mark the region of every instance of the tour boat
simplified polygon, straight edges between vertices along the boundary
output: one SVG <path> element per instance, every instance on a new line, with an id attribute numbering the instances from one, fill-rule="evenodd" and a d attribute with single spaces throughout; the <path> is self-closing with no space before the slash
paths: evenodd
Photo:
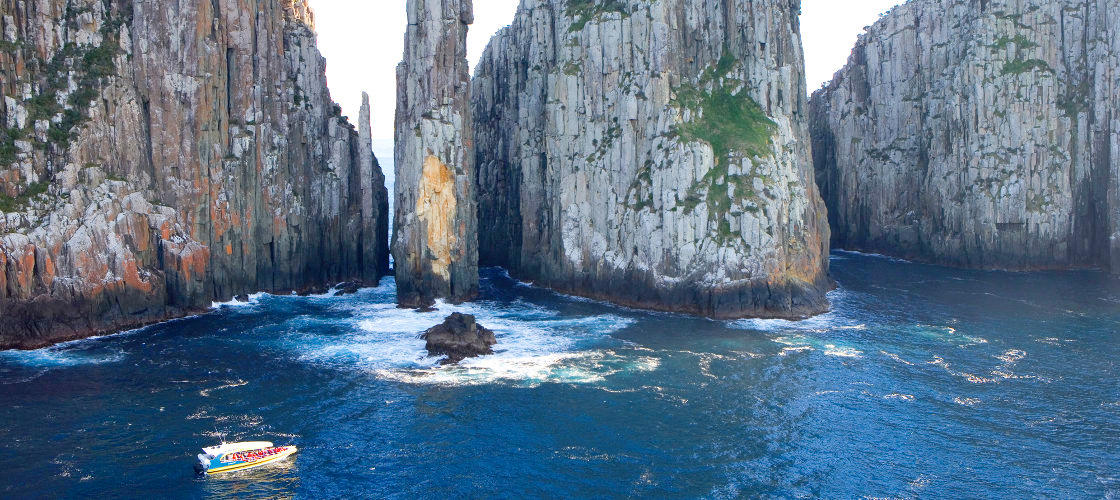
<path id="1" fill-rule="evenodd" d="M 225 443 L 218 446 L 203 448 L 203 453 L 198 455 L 201 470 L 207 474 L 212 474 L 252 468 L 281 461 L 297 452 L 297 448 L 293 446 L 285 446 L 275 447 L 272 442 L 259 441 L 255 442 Z"/>

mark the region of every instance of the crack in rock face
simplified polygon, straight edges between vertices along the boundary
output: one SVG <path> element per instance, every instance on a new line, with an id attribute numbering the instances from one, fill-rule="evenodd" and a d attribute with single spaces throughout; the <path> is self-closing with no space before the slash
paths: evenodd
<path id="1" fill-rule="evenodd" d="M 428 253 L 432 261 L 431 266 L 432 273 L 445 280 L 450 280 L 450 268 L 452 261 L 452 250 L 456 241 L 453 218 L 456 212 L 457 201 L 455 195 L 455 173 L 435 155 L 428 155 L 424 160 L 416 208 L 417 215 L 426 229 Z"/>

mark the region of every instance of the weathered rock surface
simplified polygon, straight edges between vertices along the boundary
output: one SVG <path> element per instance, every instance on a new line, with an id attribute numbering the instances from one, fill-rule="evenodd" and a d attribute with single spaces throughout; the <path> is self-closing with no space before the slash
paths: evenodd
<path id="1" fill-rule="evenodd" d="M 561 291 L 639 307 L 721 317 L 801 317 L 828 309 L 828 230 L 824 206 L 813 180 L 797 0 L 663 0 L 659 1 L 523 0 L 512 25 L 495 35 L 477 69 L 472 88 L 480 211 L 480 256 L 483 264 L 504 266 L 520 278 Z"/>
<path id="2" fill-rule="evenodd" d="M 311 14 L 304 0 L 159 1 L 155 0 L 0 0 L 0 120 L 4 133 L 0 139 L 0 348 L 26 348 L 155 322 L 206 308 L 211 302 L 258 290 L 286 291 L 354 279 L 373 281 L 387 272 L 387 196 L 380 171 L 367 143 L 340 115 L 325 86 L 324 62 L 316 48 Z"/>
<path id="3" fill-rule="evenodd" d="M 492 348 L 497 342 L 495 334 L 486 328 L 477 324 L 475 316 L 458 313 L 453 313 L 441 324 L 431 328 L 422 334 L 421 338 L 426 340 L 426 348 L 431 356 L 448 356 L 440 364 L 455 364 L 467 358 L 493 354 Z"/>
<path id="4" fill-rule="evenodd" d="M 459 302 L 474 298 L 478 292 L 478 226 L 471 133 L 469 72 L 466 57 L 466 35 L 473 18 L 472 0 L 407 0 L 408 24 L 403 62 L 398 67 L 397 82 L 398 88 L 395 129 L 395 210 L 393 250 L 399 304 L 403 307 L 428 307 L 438 298 Z"/>
<path id="5" fill-rule="evenodd" d="M 1120 57 L 1120 6 L 1113 0 L 913 0 L 892 10 L 861 37 L 846 67 L 811 99 L 813 146 L 819 183 L 828 204 L 835 246 L 959 266 L 1010 269 L 1101 267 L 1120 272 Z"/>

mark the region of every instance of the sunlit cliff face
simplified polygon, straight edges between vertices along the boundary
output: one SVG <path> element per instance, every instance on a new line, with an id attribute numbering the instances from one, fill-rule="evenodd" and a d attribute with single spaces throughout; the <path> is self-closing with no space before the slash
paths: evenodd
<path id="1" fill-rule="evenodd" d="M 456 241 L 454 224 L 457 202 L 455 195 L 455 181 L 454 172 L 436 156 L 430 154 L 424 160 L 416 208 L 417 215 L 426 228 L 427 248 L 432 259 L 431 264 L 432 272 L 444 280 L 450 280 L 450 267 L 452 260 L 452 250 Z"/>

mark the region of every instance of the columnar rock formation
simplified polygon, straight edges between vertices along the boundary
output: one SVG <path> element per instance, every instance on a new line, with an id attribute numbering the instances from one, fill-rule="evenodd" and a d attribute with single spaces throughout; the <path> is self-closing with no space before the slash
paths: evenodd
<path id="1" fill-rule="evenodd" d="M 423 307 L 431 305 L 436 298 L 457 302 L 471 299 L 478 294 L 478 227 L 469 100 L 469 73 L 466 58 L 466 38 L 468 27 L 473 21 L 472 0 L 407 0 L 408 23 L 404 56 L 397 73 L 398 95 L 395 128 L 396 197 L 393 248 L 399 304 L 403 307 Z"/>
<path id="2" fill-rule="evenodd" d="M 1120 272 L 1120 69 L 1120 6 L 1113 0 L 913 0 L 894 9 L 861 37 L 846 67 L 812 98 L 813 146 L 819 182 L 829 206 L 835 245 L 960 266 L 1014 269 L 1104 267 Z"/>
<path id="3" fill-rule="evenodd" d="M 387 198 L 377 162 L 330 98 L 306 0 L 165 1 L 151 0 L 0 0 L 0 124 L 0 273 L 0 348 L 35 346 L 144 324 L 204 309 L 213 301 L 256 290 L 285 291 L 358 278 L 375 279 L 389 270 L 385 245 Z"/>
<path id="4" fill-rule="evenodd" d="M 390 255 L 388 233 L 389 221 L 388 194 L 382 169 L 373 153 L 371 113 L 369 95 L 363 91 L 359 118 L 358 171 L 361 194 L 360 206 L 362 220 L 361 237 L 362 259 L 360 268 L 363 272 L 362 280 L 366 283 L 375 283 L 388 272 L 388 260 Z"/>
<path id="5" fill-rule="evenodd" d="M 482 263 L 507 267 L 514 275 L 562 291 L 640 307 L 722 317 L 797 317 L 827 310 L 828 230 L 824 207 L 814 183 L 809 147 L 803 60 L 796 0 L 523 0 L 513 24 L 493 38 L 476 72 L 472 87 L 480 206 Z"/>

